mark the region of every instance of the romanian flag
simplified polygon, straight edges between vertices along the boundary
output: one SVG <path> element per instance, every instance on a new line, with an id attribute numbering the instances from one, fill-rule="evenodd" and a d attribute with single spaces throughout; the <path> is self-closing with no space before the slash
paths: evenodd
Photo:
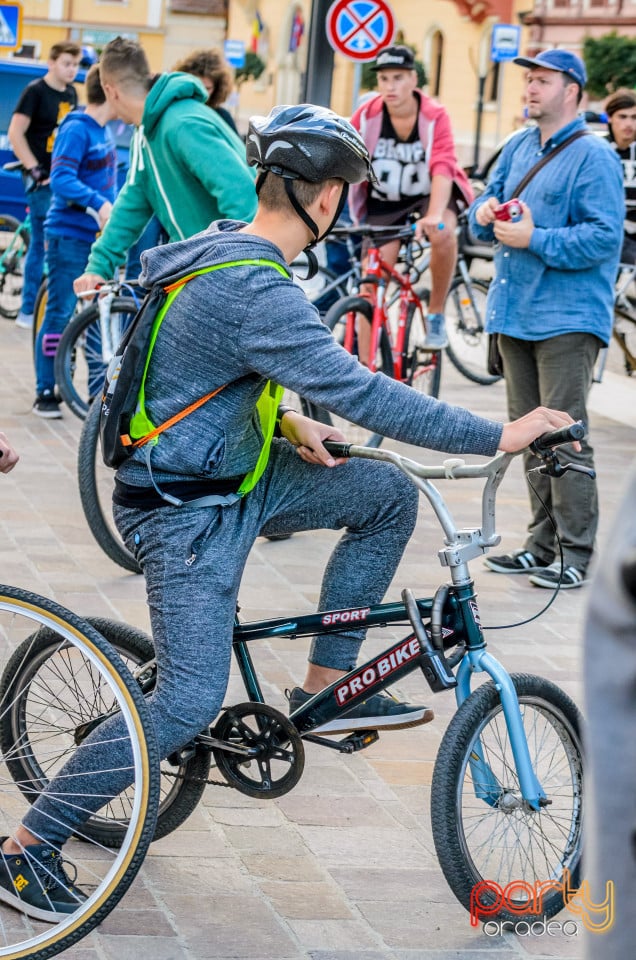
<path id="1" fill-rule="evenodd" d="M 264 30 L 264 24 L 258 10 L 256 10 L 252 23 L 251 46 L 252 52 L 257 53 L 260 38 Z"/>

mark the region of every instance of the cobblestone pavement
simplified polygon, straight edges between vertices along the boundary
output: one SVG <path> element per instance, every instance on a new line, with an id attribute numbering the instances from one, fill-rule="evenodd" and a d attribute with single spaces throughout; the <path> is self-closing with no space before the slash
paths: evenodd
<path id="1" fill-rule="evenodd" d="M 434 758 L 454 706 L 452 695 L 433 697 L 420 679 L 411 674 L 398 691 L 418 702 L 433 702 L 437 718 L 427 727 L 387 734 L 364 752 L 347 757 L 308 744 L 305 774 L 294 791 L 276 801 L 258 802 L 232 791 L 209 787 L 193 817 L 177 832 L 152 846 L 143 870 L 121 904 L 94 933 L 65 953 L 66 960 L 269 960 L 477 960 L 481 958 L 578 958 L 583 954 L 579 936 L 486 937 L 454 899 L 436 863 L 427 808 Z M 63 421 L 43 422 L 30 414 L 33 393 L 29 334 L 0 320 L 0 423 L 22 454 L 18 469 L 0 480 L 0 579 L 52 597 L 80 613 L 119 618 L 143 628 L 148 627 L 142 579 L 125 573 L 103 555 L 90 536 L 81 511 L 75 477 L 75 459 L 80 423 L 66 410 Z M 281 542 L 258 541 L 250 558 L 241 595 L 243 617 L 276 616 L 281 610 L 311 611 L 317 600 L 320 574 L 336 535 L 320 532 Z M 580 656 L 586 589 L 561 594 L 542 620 L 492 636 L 492 648 L 510 670 L 534 672 L 555 680 L 581 703 Z M 636 384 L 610 372 L 602 386 L 594 387 L 592 423 L 602 505 L 601 540 L 609 524 L 634 449 Z M 493 575 L 474 562 L 484 624 L 517 622 L 538 611 L 549 598 L 522 578 Z M 389 594 L 395 600 L 405 584 L 424 594 L 441 582 L 436 553 L 442 540 L 426 504 L 422 504 L 421 522 Z M 284 709 L 283 690 L 303 678 L 306 642 L 276 640 L 255 653 L 269 702 Z M 520 545 L 527 519 L 525 490 L 518 461 L 507 476 L 499 496 L 499 526 L 505 550 Z M 504 387 L 480 388 L 459 377 L 447 362 L 442 385 L 443 398 L 504 418 Z M 462 526 L 476 523 L 480 501 L 477 487 L 468 482 L 446 485 Z M 367 653 L 387 646 L 387 632 L 367 638 Z M 244 699 L 234 676 L 227 702 Z"/>

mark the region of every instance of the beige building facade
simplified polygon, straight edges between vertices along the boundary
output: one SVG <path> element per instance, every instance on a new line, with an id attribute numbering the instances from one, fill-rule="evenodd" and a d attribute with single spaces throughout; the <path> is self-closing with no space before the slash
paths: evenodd
<path id="1" fill-rule="evenodd" d="M 426 69 L 428 80 L 427 92 L 441 100 L 450 113 L 462 162 L 469 164 L 473 158 L 480 72 L 486 75 L 481 137 L 482 157 L 519 122 L 522 116 L 523 76 L 519 68 L 509 63 L 494 65 L 489 58 L 492 24 L 501 20 L 486 2 L 471 5 L 459 0 L 427 0 L 417 3 L 407 0 L 392 0 L 391 4 L 400 36 L 415 48 Z M 301 94 L 306 61 L 310 7 L 310 0 L 230 0 L 227 37 L 244 40 L 267 64 L 261 79 L 242 85 L 238 110 L 241 125 L 253 113 L 265 113 L 276 103 L 296 101 Z M 363 89 L 359 85 L 360 71 L 352 61 L 336 53 L 334 57 L 331 107 L 344 115 L 350 115 Z M 511 17 L 504 22 L 519 24 L 519 13 L 528 7 L 527 0 L 512 0 L 511 6 L 501 11 Z M 293 38 L 294 24 L 301 18 L 305 30 L 297 47 Z"/>
<path id="2" fill-rule="evenodd" d="M 618 24 L 636 33 L 636 0 L 535 0 L 534 6 L 525 0 L 390 0 L 399 36 L 414 47 L 428 74 L 427 93 L 438 98 L 450 112 L 461 162 L 469 166 L 474 161 L 480 75 L 484 77 L 481 122 L 481 159 L 523 119 L 523 70 L 510 63 L 493 64 L 489 56 L 493 23 L 522 24 L 521 49 L 526 52 L 559 45 L 579 50 L 584 34 L 601 35 Z M 277 103 L 298 102 L 302 97 L 312 0 L 23 0 L 25 44 L 37 58 L 45 58 L 49 47 L 58 40 L 70 38 L 99 48 L 120 32 L 143 43 L 154 70 L 167 70 L 195 48 L 222 46 L 225 39 L 242 41 L 247 51 L 256 52 L 266 66 L 260 78 L 242 83 L 231 105 L 242 131 L 252 113 L 266 113 Z M 337 53 L 332 64 L 326 62 L 323 69 L 332 71 L 331 107 L 349 116 L 362 92 L 359 66 Z"/>

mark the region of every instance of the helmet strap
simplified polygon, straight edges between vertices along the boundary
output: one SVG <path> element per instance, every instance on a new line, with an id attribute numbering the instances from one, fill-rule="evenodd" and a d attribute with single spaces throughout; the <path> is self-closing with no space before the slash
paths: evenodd
<path id="1" fill-rule="evenodd" d="M 313 219 L 309 215 L 307 211 L 301 205 L 296 196 L 293 186 L 293 181 L 287 177 L 283 177 L 287 196 L 291 204 L 295 211 L 314 235 L 314 240 L 309 244 L 312 246 L 320 240 L 318 227 Z"/>

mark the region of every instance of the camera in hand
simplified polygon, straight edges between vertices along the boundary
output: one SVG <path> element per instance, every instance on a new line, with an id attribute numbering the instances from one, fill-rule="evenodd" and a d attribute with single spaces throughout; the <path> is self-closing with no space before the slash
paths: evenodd
<path id="1" fill-rule="evenodd" d="M 521 202 L 518 199 L 514 198 L 494 209 L 494 215 L 497 220 L 516 222 L 521 219 L 523 214 Z"/>

